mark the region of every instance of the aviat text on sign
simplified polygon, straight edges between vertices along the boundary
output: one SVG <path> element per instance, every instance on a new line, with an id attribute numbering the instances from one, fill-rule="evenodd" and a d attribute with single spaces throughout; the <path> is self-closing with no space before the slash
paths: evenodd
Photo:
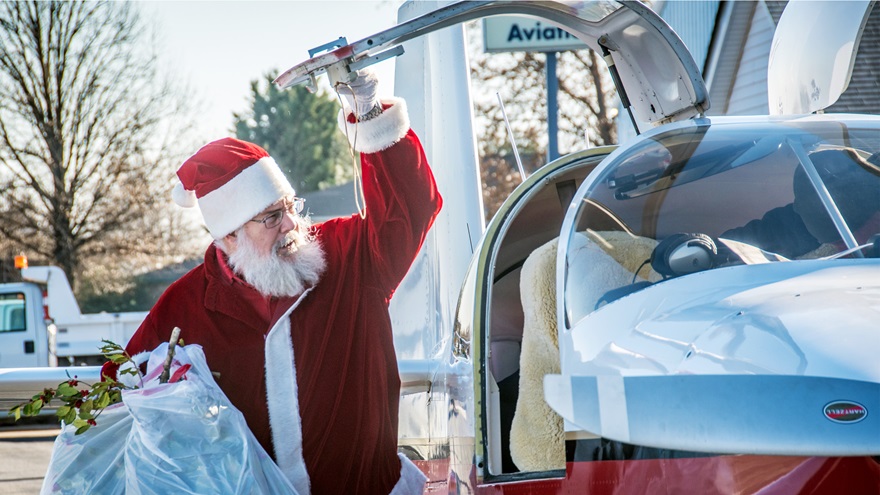
<path id="1" fill-rule="evenodd" d="M 483 27 L 484 47 L 486 52 L 532 51 L 537 52 L 550 52 L 583 49 L 588 47 L 577 38 L 566 31 L 540 19 L 517 16 L 495 16 L 483 19 Z"/>

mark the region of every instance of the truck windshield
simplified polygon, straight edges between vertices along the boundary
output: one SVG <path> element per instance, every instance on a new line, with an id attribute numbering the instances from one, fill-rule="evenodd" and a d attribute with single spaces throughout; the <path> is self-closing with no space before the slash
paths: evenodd
<path id="1" fill-rule="evenodd" d="M 845 122 L 824 119 L 782 121 L 712 123 L 707 120 L 653 135 L 621 153 L 604 167 L 580 199 L 572 230 L 568 235 L 564 273 L 566 314 L 568 328 L 587 314 L 623 296 L 667 278 L 722 266 L 821 258 L 852 250 L 851 256 L 863 256 L 856 246 L 866 244 L 880 228 L 880 119 Z"/>

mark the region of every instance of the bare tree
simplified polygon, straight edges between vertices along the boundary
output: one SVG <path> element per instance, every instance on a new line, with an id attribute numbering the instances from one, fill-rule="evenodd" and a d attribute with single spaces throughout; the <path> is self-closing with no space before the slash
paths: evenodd
<path id="1" fill-rule="evenodd" d="M 618 114 L 617 103 L 617 93 L 604 62 L 596 52 L 590 49 L 560 53 L 560 63 L 566 71 L 559 77 L 559 88 L 562 96 L 560 106 L 573 111 L 563 110 L 561 119 L 565 126 L 564 131 L 570 136 L 576 136 L 582 142 L 582 146 L 595 146 L 615 144 L 617 140 L 617 128 L 615 120 Z"/>
<path id="2" fill-rule="evenodd" d="M 172 166 L 182 156 L 172 148 L 187 125 L 174 92 L 159 82 L 156 57 L 145 28 L 131 2 L 15 1 L 0 2 L 0 191 L 0 232 L 7 247 L 32 253 L 62 267 L 73 284 L 88 262 L 98 256 L 159 255 L 178 245 L 187 231 L 165 207 L 173 176 Z"/>
<path id="3" fill-rule="evenodd" d="M 548 144 L 547 121 L 546 55 L 542 53 L 524 52 L 489 54 L 482 50 L 480 23 L 470 23 L 468 31 L 476 119 L 483 180 L 484 202 L 487 218 L 491 217 L 510 192 L 520 181 L 496 93 L 501 96 L 527 173 L 544 164 Z M 617 115 L 616 92 L 604 63 L 596 53 L 588 49 L 557 53 L 557 69 L 559 85 L 558 104 L 559 149 L 563 154 L 588 147 L 615 143 L 617 138 L 615 119 Z"/>

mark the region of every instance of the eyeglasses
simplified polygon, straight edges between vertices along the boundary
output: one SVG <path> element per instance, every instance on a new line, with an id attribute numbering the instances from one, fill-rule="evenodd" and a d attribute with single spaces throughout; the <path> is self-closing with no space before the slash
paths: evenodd
<path id="1" fill-rule="evenodd" d="M 301 213 L 304 208 L 305 198 L 295 198 L 292 200 L 284 200 L 282 208 L 273 211 L 269 213 L 264 217 L 258 220 L 254 219 L 249 221 L 263 224 L 265 228 L 270 229 L 276 228 L 280 225 L 285 214 L 290 214 L 295 215 Z"/>

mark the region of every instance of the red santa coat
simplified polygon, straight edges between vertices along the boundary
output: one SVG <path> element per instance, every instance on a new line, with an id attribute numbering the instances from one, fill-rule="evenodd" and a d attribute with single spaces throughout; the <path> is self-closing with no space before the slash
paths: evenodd
<path id="1" fill-rule="evenodd" d="M 411 265 L 442 203 L 418 137 L 411 131 L 403 100 L 396 100 L 382 115 L 358 126 L 357 147 L 361 153 L 367 216 L 331 220 L 317 226 L 317 238 L 326 253 L 327 268 L 317 285 L 296 299 L 265 298 L 231 272 L 222 253 L 212 246 L 207 250 L 204 262 L 169 287 L 128 344 L 129 354 L 149 350 L 168 340 L 173 327 L 180 326 L 185 344 L 200 343 L 221 388 L 245 417 L 252 432 L 302 493 L 388 494 L 400 477 L 401 465 L 397 455 L 398 404 L 400 383 L 388 309 L 389 299 Z"/>

